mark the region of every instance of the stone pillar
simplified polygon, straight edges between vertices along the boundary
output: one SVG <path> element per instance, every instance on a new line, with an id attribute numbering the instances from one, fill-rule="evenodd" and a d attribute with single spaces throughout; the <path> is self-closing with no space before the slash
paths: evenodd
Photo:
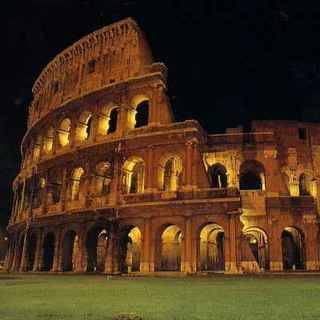
<path id="1" fill-rule="evenodd" d="M 241 235 L 239 225 L 240 221 L 239 216 L 240 215 L 238 211 L 228 212 L 229 218 L 229 231 L 227 235 L 225 235 L 225 273 L 232 274 L 242 272 L 239 268 L 239 243 Z"/>
<path id="2" fill-rule="evenodd" d="M 151 237 L 151 225 L 150 218 L 146 218 L 144 222 L 144 229 L 142 245 L 142 257 L 140 265 L 140 271 L 143 272 L 150 272 L 150 257 Z"/>
<path id="3" fill-rule="evenodd" d="M 10 238 L 9 243 L 7 254 L 5 258 L 5 262 L 4 266 L 5 270 L 9 271 L 10 269 L 11 271 L 11 267 L 12 263 L 11 264 L 13 257 L 13 252 L 14 254 L 13 249 L 14 249 L 13 246 L 13 240 L 11 239 Z"/>
<path id="4" fill-rule="evenodd" d="M 41 271 L 41 269 L 43 262 L 43 242 L 44 238 L 43 235 L 43 231 L 41 228 L 38 233 L 38 237 L 37 241 L 35 254 L 34 263 L 32 271 L 34 272 Z"/>
<path id="5" fill-rule="evenodd" d="M 184 271 L 189 273 L 193 272 L 192 263 L 192 222 L 191 217 L 187 217 L 185 223 L 185 229 L 184 242 L 185 252 Z"/>
<path id="6" fill-rule="evenodd" d="M 145 187 L 145 192 L 153 192 L 154 190 L 154 184 L 155 180 L 153 175 L 154 171 L 153 154 L 153 146 L 149 146 L 148 149 L 147 157 L 146 170 L 146 177 L 145 182 L 146 180 Z"/>
<path id="7" fill-rule="evenodd" d="M 75 267 L 75 270 L 73 271 L 80 272 L 86 272 L 87 267 L 87 263 L 86 244 L 86 233 L 87 231 L 86 226 L 87 225 L 83 224 L 79 232 L 78 237 L 79 253 L 78 262 Z"/>
<path id="8" fill-rule="evenodd" d="M 105 274 L 112 274 L 113 272 L 113 248 L 114 242 L 113 235 L 111 232 L 110 235 L 108 237 L 107 249 L 105 262 L 104 271 Z"/>
<path id="9" fill-rule="evenodd" d="M 93 111 L 92 118 L 91 131 L 88 140 L 92 142 L 96 142 L 98 134 L 99 117 L 98 112 L 95 107 L 95 110 Z"/>
<path id="10" fill-rule="evenodd" d="M 305 237 L 304 241 L 305 249 L 305 266 L 306 270 L 310 271 L 314 271 L 319 270 L 319 260 L 318 245 L 319 247 L 318 241 L 318 237 L 319 233 L 318 228 L 315 221 L 316 216 L 314 216 L 310 215 L 310 217 L 306 217 L 305 221 L 306 225 L 304 229 L 305 231 Z"/>
<path id="11" fill-rule="evenodd" d="M 19 211 L 19 215 L 22 211 L 23 212 L 24 203 L 25 199 L 25 192 L 26 182 L 24 179 L 23 184 L 23 185 L 21 197 L 21 201 Z"/>
<path id="12" fill-rule="evenodd" d="M 62 270 L 62 265 L 61 267 L 62 259 L 62 252 L 61 248 L 62 244 L 62 238 L 61 240 L 62 235 L 62 231 L 60 228 L 56 234 L 55 241 L 54 256 L 53 263 L 52 272 L 61 272 Z"/>
<path id="13" fill-rule="evenodd" d="M 192 163 L 193 153 L 192 155 L 193 144 L 191 140 L 187 142 L 186 143 L 186 152 L 185 150 L 186 155 L 185 160 L 186 158 L 185 165 L 185 182 L 184 189 L 189 190 L 193 189 L 192 188 Z"/>
<path id="14" fill-rule="evenodd" d="M 269 242 L 270 262 L 270 271 L 282 271 L 283 269 L 282 248 L 282 242 L 281 235 L 282 231 L 280 226 L 279 225 L 277 218 L 271 217 L 269 223 L 271 226 L 270 230 L 271 230 L 269 238 Z"/>
<path id="15" fill-rule="evenodd" d="M 105 263 L 105 267 L 104 272 L 107 274 L 118 274 L 120 273 L 119 268 L 119 232 L 118 227 L 117 225 L 113 225 L 111 229 L 110 234 L 108 238 L 107 253 Z"/>
<path id="16" fill-rule="evenodd" d="M 28 239 L 29 225 L 27 224 L 26 228 L 24 232 L 25 232 L 24 236 L 22 252 L 21 257 L 20 265 L 18 268 L 19 271 L 22 272 L 23 272 L 27 271 L 28 255 L 28 247 L 27 249 L 28 243 L 27 245 Z"/>
<path id="17" fill-rule="evenodd" d="M 61 207 L 62 211 L 64 211 L 66 207 L 66 202 L 68 198 L 67 191 L 68 193 L 68 189 L 67 172 L 67 168 L 63 168 L 62 175 L 62 180 L 61 184 L 60 197 Z"/>
<path id="18" fill-rule="evenodd" d="M 16 271 L 17 270 L 16 266 L 18 255 L 19 251 L 18 253 L 19 245 L 18 245 L 19 243 L 18 238 L 16 235 L 13 241 L 13 246 L 12 250 L 13 258 L 10 270 L 12 271 Z"/>
<path id="19" fill-rule="evenodd" d="M 110 191 L 109 200 L 109 204 L 112 205 L 117 205 L 120 198 L 121 190 L 121 183 L 120 179 L 121 175 L 121 156 L 122 155 L 118 154 L 117 155 L 114 159 L 113 164 L 114 165 L 113 172 L 113 177 L 111 181 Z"/>

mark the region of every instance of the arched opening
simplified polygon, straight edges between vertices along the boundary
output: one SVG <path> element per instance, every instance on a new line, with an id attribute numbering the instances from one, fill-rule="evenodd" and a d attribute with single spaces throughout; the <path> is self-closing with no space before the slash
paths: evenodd
<path id="1" fill-rule="evenodd" d="M 51 233 L 46 234 L 43 244 L 43 263 L 42 270 L 45 271 L 51 271 L 53 266 L 54 256 L 55 252 L 55 238 L 54 234 L 50 232 Z"/>
<path id="2" fill-rule="evenodd" d="M 48 172 L 48 178 L 46 192 L 47 190 L 47 203 L 48 205 L 52 205 L 57 203 L 60 202 L 60 197 L 62 185 L 62 173 L 60 168 L 51 168 Z"/>
<path id="3" fill-rule="evenodd" d="M 119 112 L 119 108 L 112 105 L 110 106 L 103 107 L 100 114 L 99 113 L 98 130 L 98 134 L 103 135 L 112 134 L 110 133 L 116 132 Z"/>
<path id="4" fill-rule="evenodd" d="M 32 271 L 34 266 L 35 258 L 35 254 L 37 241 L 37 237 L 35 234 L 31 234 L 28 238 L 27 243 L 27 271 Z"/>
<path id="5" fill-rule="evenodd" d="M 212 223 L 207 225 L 203 227 L 200 233 L 200 270 L 205 271 L 221 271 L 225 270 L 224 247 L 224 231 L 222 227 L 216 224 Z"/>
<path id="6" fill-rule="evenodd" d="M 296 228 L 292 227 L 288 227 L 283 230 L 281 237 L 282 242 L 283 270 L 289 270 L 304 269 L 305 267 L 304 259 L 305 253 L 304 236 L 301 231 Z"/>
<path id="7" fill-rule="evenodd" d="M 182 232 L 180 228 L 176 225 L 168 225 L 164 230 L 161 235 L 160 252 L 160 265 L 158 266 L 160 271 L 181 271 L 181 262 Z"/>
<path id="8" fill-rule="evenodd" d="M 141 244 L 141 233 L 139 228 L 131 226 L 131 227 L 127 228 L 122 232 L 120 240 L 120 270 L 125 273 L 136 272 L 140 271 Z"/>
<path id="9" fill-rule="evenodd" d="M 241 164 L 240 169 L 240 190 L 265 190 L 265 171 L 263 165 L 259 162 L 255 160 L 246 160 Z"/>
<path id="10" fill-rule="evenodd" d="M 54 129 L 51 127 L 49 127 L 46 133 L 43 144 L 43 149 L 45 154 L 49 154 L 51 153 L 53 149 L 54 133 Z"/>
<path id="11" fill-rule="evenodd" d="M 76 131 L 76 141 L 80 141 L 78 142 L 84 141 L 89 139 L 91 133 L 92 121 L 92 115 L 90 112 L 86 111 L 82 113 L 79 119 L 78 125 Z"/>
<path id="12" fill-rule="evenodd" d="M 182 162 L 180 157 L 176 156 L 171 156 L 173 157 L 166 158 L 160 165 L 160 178 L 159 176 L 160 184 L 160 190 L 167 191 L 177 191 L 182 184 Z"/>
<path id="13" fill-rule="evenodd" d="M 98 196 L 102 196 L 109 193 L 110 191 L 110 185 L 112 173 L 111 166 L 110 162 L 105 161 L 103 162 L 99 162 L 96 166 L 96 173 L 94 183 L 94 195 Z"/>
<path id="14" fill-rule="evenodd" d="M 137 157 L 131 157 L 131 158 L 125 161 L 123 169 L 123 179 L 122 186 L 123 184 L 124 193 L 140 193 L 144 192 L 144 177 L 145 167 L 144 162 L 141 158 Z"/>
<path id="15" fill-rule="evenodd" d="M 108 125 L 107 134 L 109 134 L 115 132 L 116 132 L 117 127 L 118 115 L 118 108 L 114 108 L 110 113 L 109 117 L 109 121 Z"/>
<path id="16" fill-rule="evenodd" d="M 228 185 L 227 180 L 227 173 L 226 169 L 223 165 L 219 164 L 214 164 L 216 165 L 213 165 L 208 168 L 209 180 L 211 188 L 227 188 Z"/>
<path id="17" fill-rule="evenodd" d="M 44 191 L 45 191 L 46 182 L 44 178 L 37 175 L 34 178 L 34 183 L 33 198 L 33 202 L 32 207 L 34 208 L 38 208 L 41 206 L 43 197 L 45 193 Z"/>
<path id="18" fill-rule="evenodd" d="M 269 270 L 270 261 L 269 260 L 269 251 L 267 234 L 261 229 L 256 227 L 250 227 L 243 230 L 243 234 L 245 238 L 246 242 L 246 248 L 243 248 L 242 247 L 242 251 L 245 251 L 245 249 L 249 249 L 252 257 L 254 258 L 259 267 L 261 271 Z"/>
<path id="19" fill-rule="evenodd" d="M 69 145 L 70 141 L 69 139 L 70 135 L 71 127 L 71 123 L 70 119 L 66 118 L 60 123 L 60 124 L 58 132 L 59 143 L 61 147 L 65 147 L 65 146 Z"/>
<path id="20" fill-rule="evenodd" d="M 148 125 L 149 113 L 149 104 L 148 100 L 147 100 L 140 102 L 136 107 L 135 124 L 135 128 L 137 128 Z"/>
<path id="21" fill-rule="evenodd" d="M 108 228 L 105 226 L 95 226 L 88 232 L 86 241 L 87 257 L 87 272 L 104 272 L 105 268 L 107 252 L 108 242 Z"/>
<path id="22" fill-rule="evenodd" d="M 74 168 L 71 179 L 71 200 L 74 201 L 79 200 L 80 190 L 81 179 L 84 173 L 84 172 L 83 168 L 79 167 L 75 169 Z"/>
<path id="23" fill-rule="evenodd" d="M 69 230 L 65 235 L 63 240 L 62 263 L 62 270 L 65 271 L 75 271 L 77 268 L 77 262 L 79 259 L 79 240 L 77 235 L 75 231 Z"/>
<path id="24" fill-rule="evenodd" d="M 302 196 L 306 196 L 310 195 L 310 181 L 307 176 L 303 173 L 299 176 L 299 195 Z"/>
<path id="25" fill-rule="evenodd" d="M 33 161 L 36 161 L 40 159 L 41 147 L 42 137 L 39 135 L 38 135 L 35 141 L 35 143 L 33 149 Z"/>

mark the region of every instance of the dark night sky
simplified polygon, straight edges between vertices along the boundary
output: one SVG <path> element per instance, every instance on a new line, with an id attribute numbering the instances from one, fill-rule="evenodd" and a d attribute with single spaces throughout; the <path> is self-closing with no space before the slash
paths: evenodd
<path id="1" fill-rule="evenodd" d="M 31 87 L 44 66 L 59 52 L 83 36 L 103 26 L 128 16 L 135 18 L 146 34 L 156 61 L 163 61 L 169 69 L 169 94 L 177 121 L 193 118 L 198 119 L 208 132 L 223 132 L 224 128 L 242 124 L 246 125 L 253 119 L 291 119 L 320 120 L 320 1 L 260 1 L 200 0 L 192 2 L 180 0 L 143 1 L 99 0 L 33 0 L 25 1 L 11 0 L 6 6 L 1 8 L 0 18 L 5 25 L 1 48 L 5 58 L 2 63 L 1 82 L 2 105 L 0 109 L 0 195 L 0 224 L 6 224 L 10 203 L 12 181 L 18 170 L 20 160 L 19 145 L 26 128 L 27 107 L 31 98 Z"/>

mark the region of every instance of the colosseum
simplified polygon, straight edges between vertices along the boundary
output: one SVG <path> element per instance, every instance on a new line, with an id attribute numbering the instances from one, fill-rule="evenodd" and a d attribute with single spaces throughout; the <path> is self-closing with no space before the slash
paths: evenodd
<path id="1" fill-rule="evenodd" d="M 14 200 L 8 230 L 10 242 L 5 266 L 8 270 L 18 272 L 98 272 L 108 274 L 130 273 L 151 274 L 158 272 L 179 272 L 183 274 L 216 272 L 233 273 L 299 270 L 313 271 L 320 269 L 318 213 L 320 202 L 320 125 L 293 121 L 253 121 L 250 132 L 244 132 L 241 127 L 228 129 L 222 134 L 208 134 L 195 119 L 175 123 L 166 88 L 167 69 L 162 63 L 154 62 L 145 36 L 133 19 L 128 18 L 89 34 L 56 56 L 44 69 L 33 85 L 33 100 L 29 108 L 28 128 L 21 145 L 22 159 L 21 169 L 13 183 Z"/>

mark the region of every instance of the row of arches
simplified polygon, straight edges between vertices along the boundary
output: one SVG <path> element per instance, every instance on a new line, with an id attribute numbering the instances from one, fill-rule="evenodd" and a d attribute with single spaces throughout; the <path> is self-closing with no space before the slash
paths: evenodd
<path id="1" fill-rule="evenodd" d="M 33 142 L 30 142 L 29 147 L 25 155 L 25 162 L 28 163 L 39 160 L 42 154 L 48 155 L 53 153 L 54 148 L 63 148 L 69 146 L 71 142 L 80 143 L 84 142 L 90 139 L 94 135 L 105 136 L 118 131 L 120 122 L 120 107 L 113 105 L 108 105 L 100 109 L 99 114 L 95 114 L 92 112 L 87 110 L 81 113 L 76 123 L 72 123 L 71 119 L 67 117 L 61 120 L 56 127 L 52 126 L 48 127 L 43 133 L 36 136 Z M 128 129 L 138 128 L 148 125 L 149 117 L 149 99 L 145 96 L 140 95 L 132 100 L 132 108 L 128 110 L 127 121 Z M 92 130 L 94 126 L 97 130 Z"/>
<path id="2" fill-rule="evenodd" d="M 246 160 L 241 164 L 239 172 L 239 184 L 240 190 L 266 190 L 265 174 L 265 170 L 263 164 L 256 160 Z M 208 166 L 208 175 L 211 188 L 228 188 L 228 173 L 225 167 L 221 163 L 217 163 L 212 165 Z"/>
<path id="3" fill-rule="evenodd" d="M 38 209 L 44 202 L 47 205 L 53 205 L 60 202 L 62 191 L 66 194 L 65 198 L 69 201 L 75 201 L 84 200 L 88 195 L 92 198 L 105 196 L 110 193 L 112 180 L 114 175 L 113 163 L 107 160 L 98 162 L 90 171 L 80 166 L 67 171 L 66 180 L 63 176 L 63 170 L 56 167 L 50 169 L 44 174 L 40 176 L 39 174 L 29 178 L 23 184 L 19 184 L 15 191 L 14 207 L 13 211 L 17 214 L 24 211 L 31 206 Z M 143 193 L 145 188 L 145 161 L 140 157 L 132 156 L 124 162 L 121 173 L 122 180 L 121 182 L 123 194 L 138 193 Z M 181 157 L 174 155 L 165 155 L 161 160 L 159 165 L 158 174 L 159 190 L 164 191 L 177 191 L 182 185 L 182 179 L 183 169 Z"/>
<path id="4" fill-rule="evenodd" d="M 239 186 L 240 190 L 266 190 L 266 185 L 265 170 L 263 164 L 255 160 L 246 160 L 241 164 L 239 172 Z M 228 187 L 228 173 L 225 167 L 219 163 L 208 166 L 208 175 L 211 188 L 224 188 Z M 305 173 L 301 173 L 298 178 L 298 196 L 309 196 L 311 193 L 311 178 L 307 175 Z M 289 179 L 287 175 L 283 173 L 284 178 L 290 192 L 289 183 Z"/>
<path id="5" fill-rule="evenodd" d="M 62 240 L 61 255 L 61 271 L 76 271 L 81 269 L 82 254 L 85 256 L 86 272 L 105 272 L 108 262 L 108 255 L 115 255 L 111 242 L 112 235 L 108 227 L 101 225 L 96 225 L 87 232 L 83 251 L 78 234 L 73 230 L 66 232 Z M 198 250 L 198 271 L 225 271 L 225 240 L 224 229 L 216 223 L 210 223 L 202 227 L 199 235 Z M 184 247 L 184 236 L 178 225 L 164 225 L 157 237 L 156 249 L 156 271 L 181 271 L 182 252 Z M 263 229 L 256 227 L 250 227 L 243 230 L 240 246 L 242 262 L 255 263 L 256 267 L 255 271 L 269 270 L 270 266 L 268 237 Z M 135 226 L 127 226 L 120 231 L 116 254 L 119 260 L 119 271 L 123 273 L 140 271 L 142 251 L 142 235 L 140 229 Z M 295 227 L 286 227 L 281 234 L 282 257 L 284 270 L 303 270 L 305 266 L 305 246 L 303 233 Z M 49 271 L 53 268 L 56 246 L 56 240 L 54 232 L 50 232 L 45 235 L 41 249 L 42 259 L 40 271 Z M 34 270 L 37 243 L 38 239 L 34 233 L 27 238 L 27 271 Z M 21 260 L 23 241 L 23 236 L 19 244 L 19 259 Z"/>

